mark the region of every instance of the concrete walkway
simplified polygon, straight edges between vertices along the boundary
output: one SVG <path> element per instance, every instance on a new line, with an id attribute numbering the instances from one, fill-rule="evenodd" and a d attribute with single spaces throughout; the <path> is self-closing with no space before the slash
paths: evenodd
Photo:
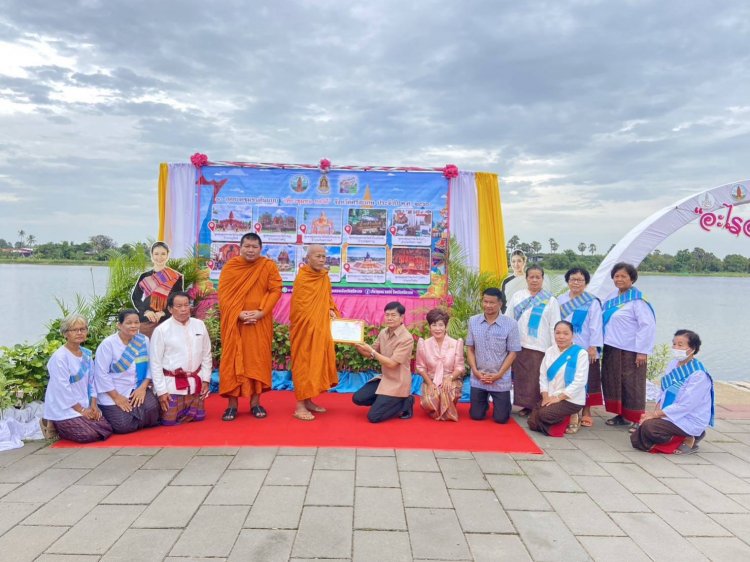
<path id="1" fill-rule="evenodd" d="M 97 560 L 158 561 L 219 560 L 261 561 L 326 559 L 389 562 L 404 560 L 570 560 L 635 561 L 750 560 L 750 419 L 719 420 L 696 454 L 683 457 L 645 454 L 631 450 L 626 429 L 608 429 L 598 417 L 595 429 L 583 429 L 571 438 L 557 439 L 533 435 L 546 454 L 533 456 L 420 451 L 321 449 L 50 449 L 43 443 L 29 443 L 22 449 L 0 453 L 0 556 L 4 562 L 31 560 L 84 562 Z"/>

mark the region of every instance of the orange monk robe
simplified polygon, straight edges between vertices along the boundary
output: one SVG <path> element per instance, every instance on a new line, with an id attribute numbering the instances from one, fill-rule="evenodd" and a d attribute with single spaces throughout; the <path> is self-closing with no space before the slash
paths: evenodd
<path id="1" fill-rule="evenodd" d="M 335 386 L 338 382 L 334 344 L 331 333 L 330 310 L 334 310 L 338 317 L 339 312 L 332 297 L 330 280 L 327 270 L 317 272 L 305 264 L 300 268 L 294 283 L 291 301 L 290 322 L 292 373 L 296 399 L 300 400 L 311 399 Z"/>
<path id="2" fill-rule="evenodd" d="M 272 380 L 273 308 L 281 297 L 282 281 L 277 266 L 272 260 L 262 256 L 253 262 L 249 262 L 239 255 L 227 261 L 222 270 L 219 281 L 218 295 L 221 325 L 222 350 L 219 391 L 225 397 L 247 397 L 271 389 Z M 263 310 L 264 317 L 253 325 L 241 323 L 239 316 L 243 310 Z"/>

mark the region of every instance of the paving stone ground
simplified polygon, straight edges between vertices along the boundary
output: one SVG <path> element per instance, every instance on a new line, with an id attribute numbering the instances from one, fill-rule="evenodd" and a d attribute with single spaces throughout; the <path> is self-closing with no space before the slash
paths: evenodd
<path id="1" fill-rule="evenodd" d="M 389 562 L 419 560 L 481 561 L 562 560 L 632 561 L 750 560 L 750 419 L 720 419 L 696 454 L 687 456 L 652 455 L 632 450 L 625 429 L 606 427 L 599 416 L 595 427 L 559 440 L 531 433 L 544 455 L 514 455 L 464 452 L 277 448 L 138 449 L 52 449 L 36 441 L 20 449 L 0 453 L 0 558 L 4 561 L 231 561 L 345 560 Z"/>

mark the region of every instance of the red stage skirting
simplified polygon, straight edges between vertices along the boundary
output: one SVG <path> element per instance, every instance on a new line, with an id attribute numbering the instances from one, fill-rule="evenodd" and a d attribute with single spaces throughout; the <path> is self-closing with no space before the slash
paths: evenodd
<path id="1" fill-rule="evenodd" d="M 394 419 L 378 424 L 370 424 L 366 418 L 367 409 L 353 405 L 350 394 L 324 394 L 318 402 L 330 410 L 326 414 L 316 414 L 316 420 L 308 423 L 292 418 L 295 402 L 293 393 L 286 391 L 272 391 L 264 395 L 262 403 L 269 413 L 266 419 L 256 419 L 249 414 L 247 401 L 242 401 L 240 414 L 234 422 L 223 422 L 220 418 L 226 406 L 225 399 L 213 395 L 207 402 L 207 419 L 203 422 L 170 427 L 158 427 L 124 435 L 114 435 L 106 441 L 85 445 L 60 440 L 52 447 L 210 447 L 263 446 L 419 449 L 542 454 L 541 450 L 514 420 L 505 425 L 496 424 L 490 418 L 480 422 L 471 420 L 468 415 L 468 404 L 458 404 L 460 422 L 435 422 L 420 408 L 416 397 L 414 416 L 411 420 Z"/>

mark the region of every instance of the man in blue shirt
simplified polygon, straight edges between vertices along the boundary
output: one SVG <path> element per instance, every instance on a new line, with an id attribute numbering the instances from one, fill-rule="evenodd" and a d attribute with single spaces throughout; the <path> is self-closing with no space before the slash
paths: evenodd
<path id="1" fill-rule="evenodd" d="M 475 420 L 481 420 L 485 418 L 489 408 L 488 397 L 492 396 L 493 406 L 493 418 L 496 423 L 505 423 L 509 420 L 512 407 L 510 393 L 512 385 L 510 368 L 517 354 L 521 349 L 520 335 L 516 321 L 500 313 L 507 302 L 503 293 L 499 288 L 486 288 L 482 295 L 482 308 L 484 313 L 469 318 L 468 334 L 466 341 L 468 360 L 471 371 L 470 417 Z"/>

